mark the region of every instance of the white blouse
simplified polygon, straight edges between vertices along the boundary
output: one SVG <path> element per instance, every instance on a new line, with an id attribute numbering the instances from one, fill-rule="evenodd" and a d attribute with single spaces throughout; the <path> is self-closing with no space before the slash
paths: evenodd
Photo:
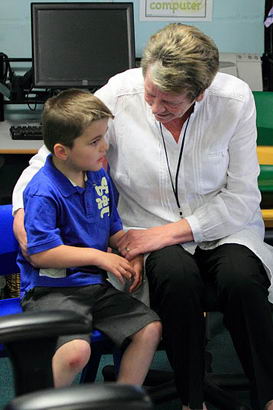
<path id="1" fill-rule="evenodd" d="M 180 220 L 166 160 L 166 151 L 169 160 L 170 170 L 174 182 L 182 139 L 185 138 L 181 162 L 178 175 L 178 196 L 183 215 L 190 224 L 195 242 L 182 245 L 192 253 L 197 243 L 202 249 L 210 249 L 225 243 L 240 243 L 251 249 L 262 261 L 270 278 L 273 270 L 273 248 L 263 242 L 264 226 L 259 205 L 261 198 L 257 183 L 259 167 L 256 151 L 256 116 L 255 105 L 252 93 L 247 84 L 235 77 L 222 73 L 218 73 L 211 86 L 206 90 L 204 99 L 196 103 L 186 131 L 184 123 L 178 144 L 168 130 L 162 126 L 162 132 L 166 146 L 165 153 L 160 127 L 144 98 L 143 79 L 141 69 L 132 69 L 111 78 L 107 84 L 95 93 L 112 111 L 115 117 L 109 124 L 108 136 L 109 144 L 108 160 L 110 165 L 110 173 L 119 192 L 119 210 L 125 229 L 136 228 L 147 228 Z M 14 210 L 22 207 L 22 193 L 26 184 L 43 163 L 48 152 L 43 146 L 36 156 L 31 159 L 31 165 L 24 171 L 15 188 L 13 196 Z M 273 303 L 273 285 L 270 289 L 270 299 Z"/>

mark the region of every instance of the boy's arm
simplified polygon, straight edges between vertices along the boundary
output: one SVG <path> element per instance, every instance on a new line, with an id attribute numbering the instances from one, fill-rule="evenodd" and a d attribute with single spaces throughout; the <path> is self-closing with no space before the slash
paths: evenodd
<path id="1" fill-rule="evenodd" d="M 51 190 L 50 185 L 47 189 L 47 195 L 42 194 L 44 187 L 40 190 L 41 181 L 44 181 L 42 174 L 39 179 L 27 187 L 24 193 L 25 211 L 25 224 L 27 235 L 27 247 L 30 261 L 36 268 L 56 268 L 58 269 L 94 265 L 104 270 L 113 273 L 122 283 L 124 278 L 130 279 L 134 273 L 132 266 L 124 257 L 99 250 L 87 245 L 82 247 L 66 245 L 63 241 L 59 225 L 65 221 L 61 219 L 59 208 L 60 208 L 59 201 Z"/>
<path id="2" fill-rule="evenodd" d="M 130 280 L 135 275 L 135 271 L 129 262 L 121 256 L 91 248 L 84 248 L 64 245 L 60 245 L 53 248 L 37 253 L 30 255 L 30 261 L 34 266 L 42 268 L 69 268 L 73 266 L 79 266 L 94 265 L 106 271 L 113 273 L 116 278 L 123 284 L 125 278 Z"/>

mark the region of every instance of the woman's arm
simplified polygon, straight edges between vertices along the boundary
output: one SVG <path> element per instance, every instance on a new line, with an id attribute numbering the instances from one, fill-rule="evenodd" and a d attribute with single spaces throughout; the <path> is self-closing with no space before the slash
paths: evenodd
<path id="1" fill-rule="evenodd" d="M 43 145 L 40 149 L 37 154 L 30 159 L 29 165 L 23 172 L 17 182 L 13 191 L 12 199 L 14 220 L 13 227 L 14 233 L 17 240 L 18 241 L 23 254 L 26 259 L 28 258 L 27 249 L 27 240 L 26 233 L 24 225 L 24 215 L 23 192 L 25 188 L 28 183 L 32 178 L 44 164 L 49 152 L 45 146 Z"/>
<path id="2" fill-rule="evenodd" d="M 234 124 L 226 124 L 232 134 L 229 140 L 228 150 L 229 160 L 226 170 L 226 184 L 214 195 L 210 195 L 210 199 L 205 199 L 199 207 L 193 210 L 192 214 L 177 222 L 144 230 L 129 231 L 119 242 L 119 251 L 129 259 L 139 253 L 149 252 L 169 245 L 191 241 L 200 242 L 217 240 L 241 230 L 253 220 L 259 209 L 260 197 L 257 181 L 259 166 L 256 151 L 256 123 L 255 106 L 252 94 L 250 90 L 245 95 L 245 101 L 241 103 L 241 108 L 234 120 Z"/>
<path id="3" fill-rule="evenodd" d="M 15 212 L 14 217 L 13 224 L 13 228 L 14 234 L 18 242 L 22 252 L 23 256 L 28 260 L 27 243 L 27 237 L 24 225 L 24 210 L 25 209 L 21 208 Z"/>
<path id="4" fill-rule="evenodd" d="M 12 199 L 13 209 L 13 215 L 19 208 L 24 208 L 23 201 L 23 192 L 25 188 L 28 183 L 32 178 L 44 164 L 47 156 L 48 156 L 49 152 L 44 144 L 39 150 L 38 153 L 31 158 L 29 164 L 30 164 L 22 173 L 17 182 L 13 191 Z"/>
<path id="5" fill-rule="evenodd" d="M 254 99 L 251 91 L 249 88 L 247 93 L 244 94 L 244 101 L 239 112 L 237 112 L 237 123 L 233 124 L 226 124 L 227 127 L 234 128 L 228 146 L 228 154 L 229 158 L 226 170 L 226 178 L 224 186 L 214 195 L 210 195 L 210 199 L 203 202 L 187 219 L 192 229 L 195 242 L 211 241 L 217 240 L 240 231 L 255 219 L 258 220 L 261 195 L 258 186 L 258 177 L 260 170 L 257 155 L 256 139 L 257 135 L 256 126 L 256 113 Z"/>
<path id="6" fill-rule="evenodd" d="M 180 243 L 189 242 L 193 240 L 193 235 L 189 224 L 186 219 L 182 219 L 177 222 L 172 223 L 161 226 L 159 226 L 144 230 L 130 230 L 118 240 L 118 248 L 121 254 L 130 260 L 140 254 L 149 252 L 160 249 L 164 247 Z"/>

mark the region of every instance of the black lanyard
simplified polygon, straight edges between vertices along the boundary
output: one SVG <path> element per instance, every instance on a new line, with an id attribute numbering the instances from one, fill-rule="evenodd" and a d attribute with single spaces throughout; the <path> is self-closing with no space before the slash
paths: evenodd
<path id="1" fill-rule="evenodd" d="M 183 139 L 181 144 L 178 162 L 176 170 L 175 181 L 175 185 L 174 183 L 171 172 L 170 168 L 168 155 L 166 145 L 163 134 L 162 129 L 162 125 L 160 122 L 160 127 L 161 135 L 163 143 L 166 161 L 169 175 L 172 187 L 172 188 L 176 201 L 179 212 L 180 217 L 182 217 L 182 211 L 180 205 L 178 193 L 178 179 L 180 168 L 182 157 L 184 146 L 185 139 L 188 126 L 190 118 L 190 116 L 189 116 L 186 123 L 185 129 L 183 135 Z"/>

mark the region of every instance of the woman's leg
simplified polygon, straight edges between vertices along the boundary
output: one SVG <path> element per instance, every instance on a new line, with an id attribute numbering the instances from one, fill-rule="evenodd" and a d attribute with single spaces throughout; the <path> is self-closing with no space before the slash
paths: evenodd
<path id="1" fill-rule="evenodd" d="M 193 256 L 187 252 L 179 245 L 174 245 L 151 253 L 146 262 L 146 270 L 150 288 L 151 306 L 160 315 L 163 326 L 163 338 L 165 342 L 167 355 L 174 370 L 176 383 L 183 405 L 188 406 L 192 409 L 201 409 L 203 405 L 204 350 L 205 331 L 203 309 L 204 286 L 200 276 L 199 270 Z"/>
<path id="2" fill-rule="evenodd" d="M 224 323 L 230 332 L 236 350 L 244 370 L 251 382 L 253 395 L 253 408 L 262 410 L 267 402 L 273 398 L 273 327 L 271 306 L 267 299 L 269 282 L 261 261 L 247 247 L 236 244 L 225 244 L 211 251 L 197 251 L 200 266 L 209 281 L 212 276 L 217 287 L 218 297 L 218 302 L 224 315 Z"/>

